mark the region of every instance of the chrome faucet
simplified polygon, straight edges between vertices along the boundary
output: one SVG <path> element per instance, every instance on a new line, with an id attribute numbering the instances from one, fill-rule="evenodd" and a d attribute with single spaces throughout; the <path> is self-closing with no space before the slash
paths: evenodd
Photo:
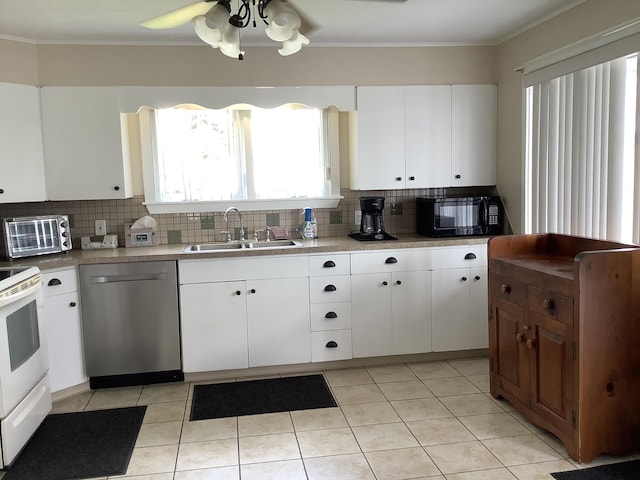
<path id="1" fill-rule="evenodd" d="M 235 207 L 229 207 L 225 212 L 223 218 L 225 222 L 228 222 L 228 213 L 232 211 L 234 211 L 238 214 L 240 222 L 240 229 L 239 233 L 240 237 L 239 240 L 244 242 L 245 238 L 245 234 L 242 216 L 239 210 Z"/>

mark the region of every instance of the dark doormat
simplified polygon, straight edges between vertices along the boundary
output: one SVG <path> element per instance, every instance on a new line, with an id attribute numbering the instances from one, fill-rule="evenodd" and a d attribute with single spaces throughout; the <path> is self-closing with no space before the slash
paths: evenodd
<path id="1" fill-rule="evenodd" d="M 634 460 L 625 462 L 610 464 L 573 471 L 559 472 L 550 474 L 557 480 L 636 480 L 640 479 L 640 460 Z"/>
<path id="2" fill-rule="evenodd" d="M 43 423 L 6 473 L 2 480 L 67 480 L 125 474 L 147 406 L 136 407 L 50 415 L 46 417 Z"/>
<path id="3" fill-rule="evenodd" d="M 312 375 L 204 385 L 195 385 L 194 389 L 190 420 L 197 420 L 289 411 L 331 407 L 337 406 L 323 375 Z"/>

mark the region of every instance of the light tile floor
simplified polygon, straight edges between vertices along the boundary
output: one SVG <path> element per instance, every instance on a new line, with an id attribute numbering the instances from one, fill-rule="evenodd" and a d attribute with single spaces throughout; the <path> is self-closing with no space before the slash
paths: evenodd
<path id="1" fill-rule="evenodd" d="M 55 403 L 55 413 L 142 405 L 148 407 L 126 476 L 108 477 L 135 480 L 392 480 L 415 479 L 479 480 L 546 480 L 552 478 L 549 473 L 640 457 L 640 453 L 623 458 L 600 457 L 590 464 L 576 465 L 555 437 L 529 423 L 505 402 L 494 400 L 489 394 L 488 361 L 486 357 L 425 363 L 401 364 L 327 371 L 323 372 L 340 406 L 332 408 L 198 421 L 188 421 L 193 384 L 168 384 L 87 392 Z"/>

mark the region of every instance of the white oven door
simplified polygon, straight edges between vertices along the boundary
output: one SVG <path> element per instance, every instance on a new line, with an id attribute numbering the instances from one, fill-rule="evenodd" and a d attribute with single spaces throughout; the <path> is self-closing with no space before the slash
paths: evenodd
<path id="1" fill-rule="evenodd" d="M 44 325 L 43 305 L 41 284 L 37 284 L 11 297 L 9 303 L 6 299 L 0 305 L 0 418 L 5 418 L 45 375 L 48 369 L 48 356 Z"/>

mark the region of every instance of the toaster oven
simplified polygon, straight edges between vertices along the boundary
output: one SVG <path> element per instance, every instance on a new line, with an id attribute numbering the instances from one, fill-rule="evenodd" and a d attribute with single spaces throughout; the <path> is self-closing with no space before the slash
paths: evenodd
<path id="1" fill-rule="evenodd" d="M 2 218 L 1 223 L 2 234 L 0 236 L 0 253 L 3 257 L 11 259 L 64 252 L 72 249 L 72 242 L 69 227 L 69 220 L 67 215 L 44 215 L 42 216 L 33 216 Z"/>

